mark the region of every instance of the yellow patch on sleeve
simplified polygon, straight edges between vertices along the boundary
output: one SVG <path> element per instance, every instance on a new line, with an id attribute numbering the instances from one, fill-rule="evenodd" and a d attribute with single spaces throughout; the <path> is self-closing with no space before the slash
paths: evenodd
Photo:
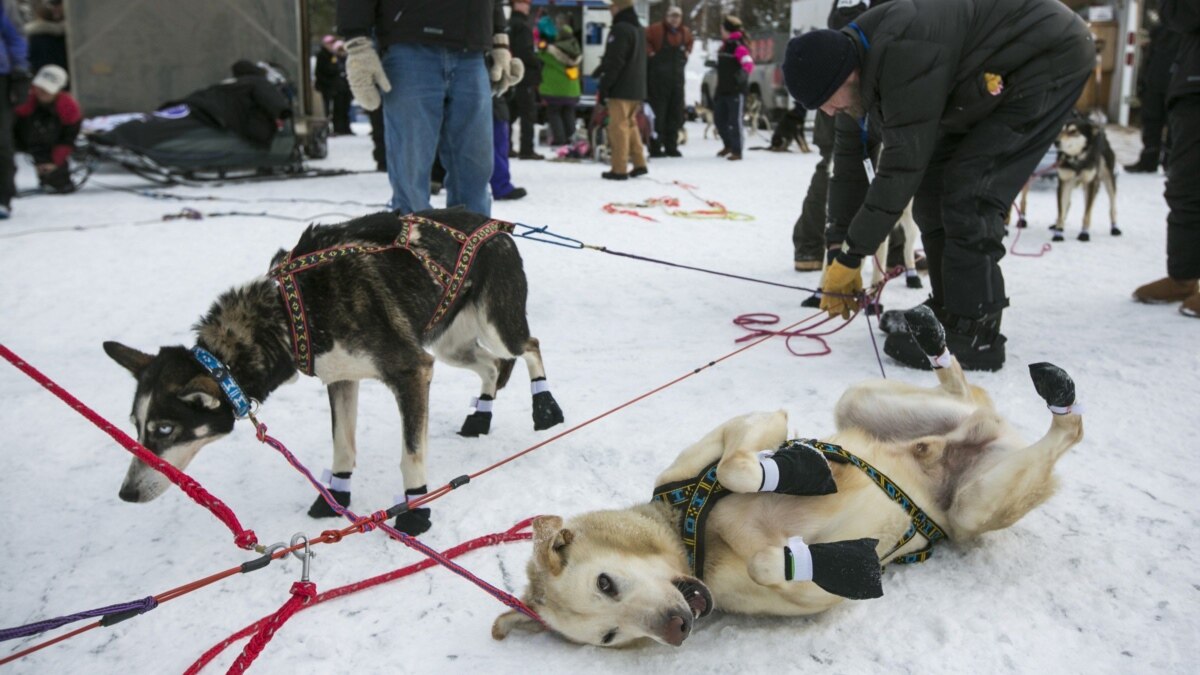
<path id="1" fill-rule="evenodd" d="M 984 78 L 988 93 L 993 96 L 996 96 L 1002 93 L 1004 89 L 1004 82 L 1002 76 L 992 73 L 984 73 Z"/>

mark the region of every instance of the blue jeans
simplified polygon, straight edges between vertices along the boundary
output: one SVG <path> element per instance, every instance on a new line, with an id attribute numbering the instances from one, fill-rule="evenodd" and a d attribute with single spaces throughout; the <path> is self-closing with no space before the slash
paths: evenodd
<path id="1" fill-rule="evenodd" d="M 713 106 L 714 124 L 726 150 L 736 155 L 741 155 L 743 150 L 742 126 L 743 106 L 743 97 L 739 95 L 718 95 L 713 98 Z"/>
<path id="2" fill-rule="evenodd" d="M 467 52 L 420 44 L 399 43 L 389 46 L 381 62 L 392 87 L 390 92 L 382 94 L 388 176 L 394 193 L 388 207 L 403 214 L 430 209 L 430 171 L 436 152 L 446 170 L 447 207 L 461 205 L 474 212 L 490 216 L 491 200 L 488 189 L 493 163 L 492 110 L 490 83 L 482 52 Z"/>

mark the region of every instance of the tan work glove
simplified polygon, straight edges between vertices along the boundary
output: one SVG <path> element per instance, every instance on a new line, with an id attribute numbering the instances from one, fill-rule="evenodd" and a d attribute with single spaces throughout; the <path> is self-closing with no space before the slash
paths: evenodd
<path id="1" fill-rule="evenodd" d="M 347 51 L 346 74 L 353 96 L 365 110 L 372 111 L 380 107 L 381 99 L 379 91 L 388 92 L 392 87 L 383 69 L 377 52 L 371 40 L 366 37 L 357 37 L 347 42 L 345 46 Z"/>
<path id="2" fill-rule="evenodd" d="M 493 47 L 491 51 L 491 65 L 489 73 L 493 96 L 499 96 L 523 79 L 525 72 L 524 63 L 519 59 L 514 59 L 510 51 L 508 34 L 498 33 L 493 36 Z"/>
<path id="3" fill-rule="evenodd" d="M 840 316 L 844 319 L 848 319 L 852 313 L 859 308 L 858 296 L 862 292 L 861 259 L 858 266 L 851 267 L 843 262 L 846 258 L 843 253 L 830 264 L 825 273 L 821 288 L 822 294 L 820 309 L 828 312 L 831 317 Z"/>

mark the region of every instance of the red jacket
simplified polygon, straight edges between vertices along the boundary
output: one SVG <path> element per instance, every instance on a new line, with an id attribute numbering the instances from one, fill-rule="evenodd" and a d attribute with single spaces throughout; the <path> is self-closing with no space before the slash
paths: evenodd
<path id="1" fill-rule="evenodd" d="M 39 103 L 32 89 L 26 101 L 15 108 L 15 132 L 18 137 L 18 146 L 32 148 L 36 146 L 50 146 L 50 157 L 54 164 L 64 165 L 74 149 L 74 142 L 79 132 L 83 115 L 78 103 L 68 92 L 60 92 L 50 105 L 44 106 Z"/>

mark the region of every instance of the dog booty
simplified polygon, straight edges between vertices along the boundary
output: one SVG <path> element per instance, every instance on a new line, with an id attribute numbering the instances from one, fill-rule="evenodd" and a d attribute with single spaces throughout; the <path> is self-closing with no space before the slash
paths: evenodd
<path id="1" fill-rule="evenodd" d="M 534 428 L 539 431 L 550 428 L 564 421 L 563 413 L 550 391 L 547 380 L 543 377 L 531 381 L 531 390 L 533 398 L 533 414 Z"/>
<path id="2" fill-rule="evenodd" d="M 412 536 L 416 536 L 422 534 L 431 528 L 431 509 L 426 507 L 410 508 L 396 516 L 394 523 L 395 529 Z M 421 487 L 406 490 L 404 496 L 405 502 L 409 502 L 428 493 L 426 485 Z"/>
<path id="3" fill-rule="evenodd" d="M 812 581 L 825 591 L 844 598 L 857 600 L 877 598 L 883 596 L 881 576 L 882 569 L 875 551 L 878 540 L 870 538 L 806 545 L 800 537 L 792 537 L 784 548 L 785 578 L 791 581 Z"/>
<path id="4" fill-rule="evenodd" d="M 492 417 L 493 397 L 483 394 L 472 402 L 472 411 L 465 419 L 463 425 L 458 434 L 465 437 L 475 437 L 488 434 Z"/>
<path id="5" fill-rule="evenodd" d="M 837 488 L 828 463 L 823 454 L 803 441 L 794 440 L 787 441 L 774 451 L 765 451 L 759 454 L 759 461 L 763 471 L 763 480 L 759 491 L 804 496 L 824 495 L 837 492 Z"/>
<path id="6" fill-rule="evenodd" d="M 339 506 L 345 508 L 350 505 L 351 495 L 351 472 L 340 472 L 335 474 L 327 469 L 322 477 L 322 482 L 329 488 L 329 492 Z M 339 513 L 328 504 L 322 496 L 318 496 L 308 511 L 308 515 L 313 518 L 323 518 L 338 517 Z"/>

